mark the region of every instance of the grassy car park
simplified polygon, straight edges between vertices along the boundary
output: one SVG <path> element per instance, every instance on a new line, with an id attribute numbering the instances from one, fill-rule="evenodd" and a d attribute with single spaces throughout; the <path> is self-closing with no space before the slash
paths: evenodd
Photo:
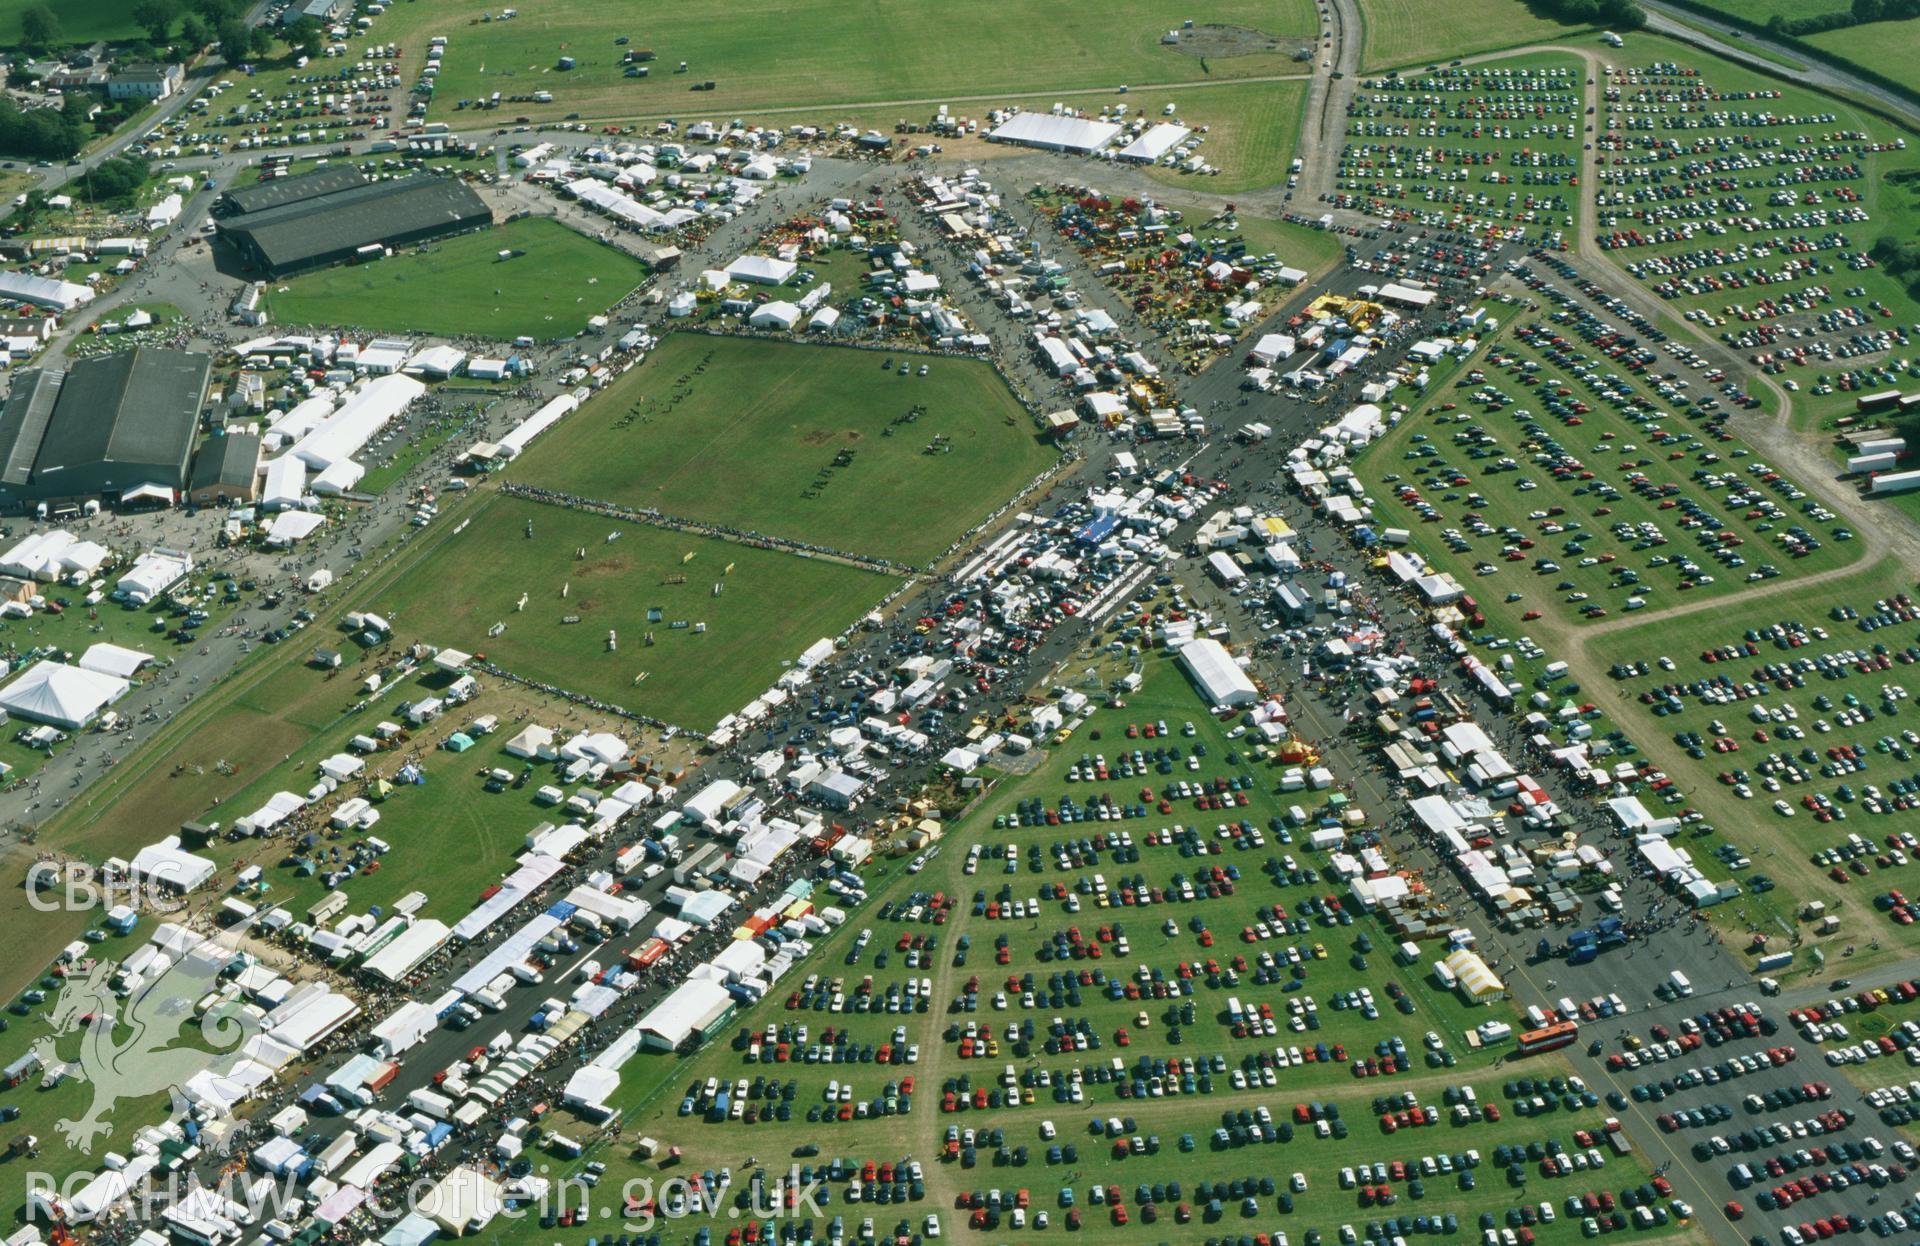
<path id="1" fill-rule="evenodd" d="M 573 336 L 642 283 L 648 273 L 644 264 L 619 249 L 597 242 L 554 220 L 528 216 L 490 229 L 442 240 L 380 260 L 322 270 L 270 284 L 266 302 L 277 323 L 356 327 L 365 329 L 512 339 L 523 335 L 546 341 Z"/>
<path id="2" fill-rule="evenodd" d="M 1497 637 L 1517 679 L 1539 679 L 1547 662 L 1586 651 L 1589 677 L 1604 669 L 1619 636 L 1691 632 L 1715 601 L 1740 602 L 1742 593 L 1778 593 L 1803 576 L 1820 576 L 1821 591 L 1857 560 L 1859 545 L 1742 446 L 1719 398 L 1705 410 L 1632 348 L 1610 340 L 1572 303 L 1538 317 L 1525 314 L 1455 375 L 1450 389 L 1430 393 L 1363 461 L 1379 507 L 1414 533 L 1414 548 L 1468 585 L 1493 625 L 1483 638 Z M 1712 772 L 1668 762 L 1673 749 L 1598 686 L 1568 685 L 1552 695 L 1594 707 L 1582 714 L 1608 749 L 1639 767 L 1642 795 L 1662 776 L 1678 780 L 1665 794 L 1701 814 L 1686 831 L 1687 848 L 1709 879 L 1741 881 L 1746 894 L 1714 915 L 1734 931 L 1789 932 L 1817 877 L 1760 855 L 1746 812 L 1719 798 Z M 1502 458 L 1515 464 L 1488 481 L 1482 463 L 1498 467 Z M 1710 476 L 1732 472 L 1726 483 L 1709 487 Z M 1650 621 L 1635 628 L 1638 601 Z M 1501 582 L 1518 571 L 1524 583 Z"/>
<path id="3" fill-rule="evenodd" d="M 1335 204 L 1424 226 L 1464 230 L 1517 226 L 1538 237 L 1555 237 L 1573 226 L 1577 206 L 1584 106 L 1584 68 L 1577 58 L 1551 53 L 1532 54 L 1373 78 L 1363 82 L 1351 110 L 1336 181 Z"/>
<path id="4" fill-rule="evenodd" d="M 373 603 L 407 635 L 427 631 L 486 657 L 523 678 L 593 695 L 669 722 L 703 730 L 768 687 L 787 663 L 815 640 L 847 628 L 897 585 L 895 580 L 849 566 L 507 497 L 492 497 L 472 515 L 470 524 L 443 548 L 433 574 L 404 578 Z"/>
<path id="5" fill-rule="evenodd" d="M 1565 625 L 1729 594 L 1787 574 L 1813 574 L 1854 561 L 1858 548 L 1843 525 L 1808 514 L 1798 489 L 1751 456 L 1722 407 L 1706 410 L 1658 369 L 1664 361 L 1649 349 L 1625 346 L 1622 334 L 1582 335 L 1592 324 L 1565 309 L 1503 327 L 1498 340 L 1373 451 L 1384 510 L 1422 533 L 1421 549 L 1475 585 L 1476 597 L 1509 596 L 1529 622 L 1541 617 Z M 1678 416 L 1665 414 L 1684 400 L 1693 410 Z"/>
<path id="6" fill-rule="evenodd" d="M 516 481 L 867 556 L 922 562 L 937 555 L 1011 490 L 1051 462 L 1054 455 L 1037 437 L 1031 419 L 989 364 L 973 360 L 683 334 L 669 337 L 648 358 L 530 449 L 512 471 Z M 902 515 L 930 499 L 939 499 L 936 510 L 914 525 L 900 522 Z"/>
<path id="7" fill-rule="evenodd" d="M 1803 905 L 1818 900 L 1841 924 L 1829 945 L 1842 941 L 1868 952 L 1876 941 L 1887 954 L 1914 946 L 1914 929 L 1874 901 L 1891 890 L 1910 891 L 1915 804 L 1907 792 L 1920 778 L 1903 675 L 1916 658 L 1914 616 L 1897 598 L 1912 589 L 1912 576 L 1885 562 L 1843 578 L 1780 593 L 1713 616 L 1713 621 L 1671 620 L 1614 632 L 1595 642 L 1592 657 L 1622 694 L 1614 711 L 1636 735 L 1658 741 L 1698 806 L 1721 825 L 1750 828 L 1733 836 L 1755 869 L 1783 879 L 1802 907 L 1792 928 L 1813 935 Z"/>
<path id="8" fill-rule="evenodd" d="M 1886 359 L 1903 357 L 1920 309 L 1902 284 L 1881 271 L 1867 254 L 1880 236 L 1909 237 L 1920 214 L 1910 180 L 1892 178 L 1915 167 L 1913 137 L 1876 117 L 1667 40 L 1646 36 L 1607 73 L 1597 148 L 1609 163 L 1598 172 L 1595 234 L 1613 262 L 1793 391 L 1796 421 L 1808 425 L 1851 409 L 1853 395 L 1889 384 Z M 1693 152 L 1750 142 L 1756 126 L 1778 141 L 1764 150 L 1712 156 L 1705 166 L 1684 164 Z M 1718 193 L 1704 198 L 1678 195 L 1680 180 L 1712 173 Z M 1683 101 L 1699 116 L 1673 116 Z"/>
<path id="9" fill-rule="evenodd" d="M 1548 1055 L 1494 1074 L 1495 1049 L 1475 1048 L 1465 1035 L 1482 1021 L 1514 1016 L 1506 1004 L 1472 1008 L 1430 978 L 1425 957 L 1405 965 L 1373 919 L 1324 904 L 1323 858 L 1292 838 L 1310 826 L 1281 811 L 1296 803 L 1322 808 L 1327 792 L 1276 792 L 1279 762 L 1242 753 L 1244 738 L 1206 714 L 1176 666 L 1154 658 L 1124 705 L 1102 707 L 1030 767 L 1023 764 L 823 945 L 808 971 L 736 1017 L 691 1061 L 644 1054 L 622 1072 L 623 1137 L 639 1133 L 679 1147 L 689 1168 L 795 1154 L 880 1160 L 912 1155 L 898 1179 L 905 1202 L 849 1206 L 836 1183 L 827 1212 L 852 1219 L 938 1216 L 953 1230 L 1007 1225 L 1037 1231 L 1086 1225 L 1110 1236 L 1254 1224 L 1330 1241 L 1342 1224 L 1406 1214 L 1407 1232 L 1478 1233 L 1489 1193 L 1497 1193 L 1494 1227 L 1572 1241 L 1586 1216 L 1567 1212 L 1566 1195 L 1634 1190 L 1647 1178 L 1637 1156 L 1615 1157 L 1599 1132 L 1607 1111 Z M 617 1141 L 583 1155 L 608 1187 L 657 1170 Z M 1190 796 L 1143 805 L 1131 789 L 1188 783 L 1226 790 L 1226 812 L 1196 811 Z M 999 1186 L 1009 1202 L 992 1219 L 975 1214 L 971 1191 Z M 1278 902 L 1298 925 L 1256 935 Z M 1555 1150 L 1568 1155 L 1567 1174 L 1551 1178 L 1542 1164 Z M 1094 887 L 1096 873 L 1127 897 Z M 1097 757 L 1117 773 L 1096 778 Z M 1355 1171 L 1380 1160 L 1377 1178 Z M 1183 879 L 1202 888 L 1184 901 Z"/>
<path id="10" fill-rule="evenodd" d="M 68 1145 L 58 1123 L 83 1117 L 96 1091 L 81 1077 L 58 1075 L 46 1064 L 27 1075 L 19 1085 L 0 1089 L 0 1113 L 17 1136 L 38 1138 L 42 1154 L 68 1153 Z M 56 1061 L 78 1061 L 85 1029 L 69 1022 L 63 1032 L 56 1033 L 39 1007 L 26 1002 L 37 997 L 57 998 L 63 979 L 49 974 L 33 980 L 8 1006 L 3 1018 L 9 1023 L 0 1036 L 0 1067 L 10 1066 L 31 1052 L 51 1053 Z M 163 1092 L 128 1099 L 116 1105 L 112 1120 L 120 1128 L 72 1154 L 97 1158 L 132 1134 L 131 1123 L 164 1120 L 169 1106 L 169 1094 Z M 102 957 L 122 957 L 151 933 L 151 922 L 143 922 L 125 936 L 98 927 L 86 932 L 94 953 Z M 27 1190 L 21 1183 L 0 1194 L 0 1208 L 10 1215 L 24 1215 Z"/>

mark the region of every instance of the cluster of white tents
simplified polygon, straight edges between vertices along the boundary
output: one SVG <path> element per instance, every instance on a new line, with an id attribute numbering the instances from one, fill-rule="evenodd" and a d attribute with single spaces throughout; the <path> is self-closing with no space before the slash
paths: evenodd
<path id="1" fill-rule="evenodd" d="M 24 537 L 0 555 L 0 574 L 24 580 L 47 582 L 66 579 L 91 577 L 112 558 L 111 552 L 103 546 L 61 528 Z"/>
<path id="2" fill-rule="evenodd" d="M 350 491 L 365 474 L 365 469 L 354 457 L 381 431 L 426 391 L 424 384 L 410 376 L 393 374 L 377 377 L 339 399 L 325 391 L 308 398 L 271 423 L 266 434 L 266 444 L 282 452 L 267 462 L 259 503 L 264 510 L 315 509 L 321 496 L 335 496 Z M 305 535 L 281 534 L 289 543 Z"/>

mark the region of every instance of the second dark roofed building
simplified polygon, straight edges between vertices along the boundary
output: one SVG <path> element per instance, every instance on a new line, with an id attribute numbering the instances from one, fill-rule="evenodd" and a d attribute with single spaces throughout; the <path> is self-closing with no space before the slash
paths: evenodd
<path id="1" fill-rule="evenodd" d="M 226 218 L 219 225 L 220 236 L 237 249 L 248 266 L 280 277 L 352 260 L 370 248 L 403 246 L 490 226 L 492 213 L 473 190 L 455 178 L 421 174 L 405 178 L 364 184 Z"/>
<path id="2" fill-rule="evenodd" d="M 195 456 L 188 486 L 188 499 L 199 504 L 222 504 L 251 502 L 256 498 L 262 442 L 258 434 L 230 433 L 207 439 Z"/>
<path id="3" fill-rule="evenodd" d="M 241 215 L 270 209 L 367 184 L 364 176 L 351 164 L 333 164 L 304 173 L 272 178 L 250 185 L 231 188 L 223 192 L 216 203 L 216 215 Z"/>

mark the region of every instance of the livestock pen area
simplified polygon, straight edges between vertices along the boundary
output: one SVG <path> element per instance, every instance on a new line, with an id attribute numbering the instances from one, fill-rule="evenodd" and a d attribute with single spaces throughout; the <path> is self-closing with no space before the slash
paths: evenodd
<path id="1" fill-rule="evenodd" d="M 1055 459 L 1053 450 L 1039 436 L 1034 421 L 990 365 L 971 359 L 781 343 L 759 339 L 677 334 L 529 450 L 511 471 L 516 482 L 872 559 L 921 564 L 945 551 L 953 541 Z"/>

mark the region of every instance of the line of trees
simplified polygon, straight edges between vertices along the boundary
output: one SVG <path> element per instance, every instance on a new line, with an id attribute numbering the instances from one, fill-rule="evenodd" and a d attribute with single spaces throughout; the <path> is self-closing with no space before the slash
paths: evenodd
<path id="1" fill-rule="evenodd" d="M 149 174 L 149 165 L 143 158 L 129 155 L 121 155 L 102 161 L 87 172 L 85 176 L 72 179 L 64 189 L 94 204 L 129 204 L 134 194 L 145 182 Z"/>
<path id="2" fill-rule="evenodd" d="M 1920 241 L 1901 240 L 1890 234 L 1884 234 L 1870 248 L 1870 255 L 1888 275 L 1902 282 L 1911 294 L 1920 297 Z"/>
<path id="3" fill-rule="evenodd" d="M 1771 17 L 1767 24 L 1768 31 L 1779 35 L 1804 36 L 1876 22 L 1920 17 L 1920 0 L 1853 0 L 1850 7 L 1820 14 L 1790 18 L 1778 13 Z"/>
<path id="4" fill-rule="evenodd" d="M 1646 23 L 1646 12 L 1633 0 L 1529 0 L 1529 7 L 1538 12 L 1571 24 L 1600 26 L 1623 32 L 1641 29 Z"/>
<path id="5" fill-rule="evenodd" d="M 248 0 L 141 0 L 131 11 L 132 21 L 158 46 L 165 47 L 177 36 L 182 43 L 195 48 L 206 46 L 229 23 L 240 25 Z M 58 15 L 47 3 L 37 3 L 22 11 L 20 46 L 27 53 L 39 55 L 64 45 L 69 40 Z"/>
<path id="6" fill-rule="evenodd" d="M 65 159 L 80 151 L 92 132 L 86 117 L 87 100 L 76 94 L 69 96 L 62 108 L 22 108 L 8 98 L 0 97 L 0 152 L 26 157 L 44 159 Z"/>

